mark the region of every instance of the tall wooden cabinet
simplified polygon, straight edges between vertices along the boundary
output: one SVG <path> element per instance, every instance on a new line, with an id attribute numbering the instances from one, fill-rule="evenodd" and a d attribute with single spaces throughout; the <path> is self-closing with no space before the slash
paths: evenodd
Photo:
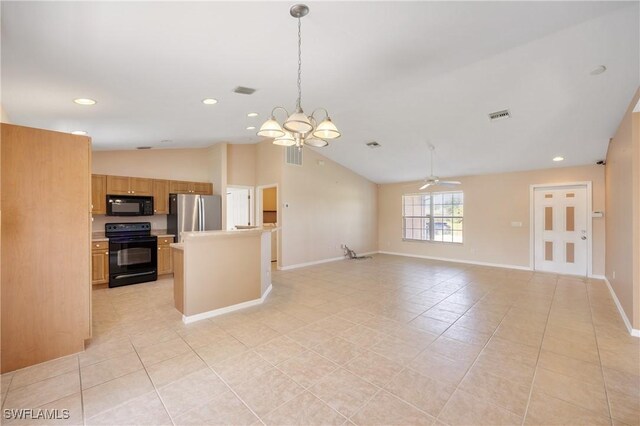
<path id="1" fill-rule="evenodd" d="M 103 175 L 91 175 L 91 186 L 92 214 L 106 214 L 107 176 Z"/>
<path id="2" fill-rule="evenodd" d="M 91 143 L 88 137 L 11 125 L 2 123 L 1 128 L 1 252 L 1 372 L 5 372 L 79 352 L 84 349 L 84 340 L 90 337 L 91 319 L 90 279 Z"/>

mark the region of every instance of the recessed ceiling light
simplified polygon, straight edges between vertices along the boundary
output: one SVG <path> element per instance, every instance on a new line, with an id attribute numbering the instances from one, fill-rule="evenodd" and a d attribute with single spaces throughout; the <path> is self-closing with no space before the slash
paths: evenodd
<path id="1" fill-rule="evenodd" d="M 249 126 L 245 128 L 248 130 L 254 130 L 257 128 L 254 126 Z"/>
<path id="2" fill-rule="evenodd" d="M 85 131 L 75 130 L 77 131 L 72 131 L 71 134 L 76 135 L 87 135 L 87 132 Z"/>
<path id="3" fill-rule="evenodd" d="M 591 75 L 598 75 L 603 73 L 607 70 L 606 66 L 602 65 L 601 65 L 597 67 L 590 72 Z"/>
<path id="4" fill-rule="evenodd" d="M 564 160 L 564 157 L 560 156 L 557 156 L 553 158 L 553 161 L 556 162 L 560 162 Z"/>
<path id="5" fill-rule="evenodd" d="M 202 103 L 208 105 L 213 105 L 217 103 L 218 101 L 215 99 L 211 98 L 207 98 L 202 100 Z"/>
<path id="6" fill-rule="evenodd" d="M 73 102 L 80 105 L 95 105 L 97 102 L 95 100 L 87 98 L 76 98 L 78 99 L 74 99 Z"/>
<path id="7" fill-rule="evenodd" d="M 259 114 L 255 112 L 251 112 L 246 115 L 249 117 L 257 117 Z"/>

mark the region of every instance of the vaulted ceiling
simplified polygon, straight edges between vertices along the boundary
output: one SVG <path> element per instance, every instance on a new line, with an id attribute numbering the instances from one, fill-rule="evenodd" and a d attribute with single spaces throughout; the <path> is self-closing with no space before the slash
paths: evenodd
<path id="1" fill-rule="evenodd" d="M 590 164 L 604 157 L 607 144 L 640 82 L 639 61 L 639 2 L 308 2 L 311 12 L 303 21 L 303 106 L 308 113 L 319 106 L 327 108 L 343 135 L 321 153 L 377 183 L 420 179 L 426 175 L 427 141 L 436 146 L 436 172 L 440 177 L 557 167 L 551 160 L 557 154 L 566 158 L 560 166 Z M 296 21 L 288 15 L 289 2 L 2 2 L 2 106 L 13 123 L 62 131 L 87 130 L 97 150 L 130 149 L 143 145 L 160 148 L 201 147 L 219 142 L 254 143 L 262 139 L 245 127 L 260 124 L 277 104 L 293 110 L 296 94 Z M 490 122 L 486 114 L 509 108 L 511 119 Z M 97 99 L 97 106 L 78 107 L 71 100 L 82 97 Z M 237 94 L 231 91 L 239 85 L 258 89 L 252 96 Z M 202 98 L 217 98 L 217 105 L 202 105 Z M 606 73 L 590 75 L 599 65 L 606 65 Z M 375 140 L 382 146 L 372 150 L 364 145 Z M 258 118 L 247 118 L 248 112 L 259 112 Z"/>

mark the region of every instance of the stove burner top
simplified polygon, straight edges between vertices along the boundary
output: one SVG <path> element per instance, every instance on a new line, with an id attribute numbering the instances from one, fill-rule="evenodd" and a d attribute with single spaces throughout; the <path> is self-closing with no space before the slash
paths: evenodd
<path id="1" fill-rule="evenodd" d="M 109 223 L 105 224 L 105 236 L 109 238 L 114 237 L 118 237 L 151 236 L 151 226 L 150 222 L 131 222 L 129 223 Z"/>

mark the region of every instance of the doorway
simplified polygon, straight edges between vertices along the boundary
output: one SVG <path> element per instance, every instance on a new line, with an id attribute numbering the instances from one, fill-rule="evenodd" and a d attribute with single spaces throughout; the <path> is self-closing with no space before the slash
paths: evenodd
<path id="1" fill-rule="evenodd" d="M 253 187 L 227 186 L 226 199 L 227 221 L 227 230 L 232 230 L 236 229 L 236 226 L 249 226 L 254 223 L 252 211 L 253 211 Z"/>
<path id="2" fill-rule="evenodd" d="M 575 184 L 577 185 L 547 186 L 537 186 L 533 188 L 533 260 L 534 270 L 573 275 L 588 276 L 591 272 L 591 225 L 590 216 L 590 184 Z"/>
<path id="3" fill-rule="evenodd" d="M 269 185 L 259 186 L 257 189 L 257 208 L 258 226 L 278 228 L 279 199 L 278 188 L 274 183 L 273 185 Z M 271 257 L 272 265 L 276 266 L 278 259 L 278 242 L 280 231 L 271 232 Z"/>

